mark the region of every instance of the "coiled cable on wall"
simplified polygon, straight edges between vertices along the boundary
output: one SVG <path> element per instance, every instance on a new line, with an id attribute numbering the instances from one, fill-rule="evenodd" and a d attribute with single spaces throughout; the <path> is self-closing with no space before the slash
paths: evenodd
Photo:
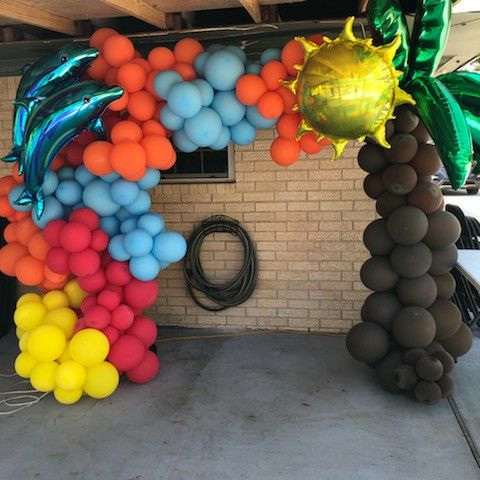
<path id="1" fill-rule="evenodd" d="M 221 311 L 245 302 L 252 294 L 255 288 L 257 280 L 257 261 L 255 247 L 246 230 L 241 226 L 237 220 L 221 215 L 215 215 L 203 221 L 193 232 L 188 240 L 187 252 L 184 259 L 184 273 L 188 292 L 196 304 L 205 310 L 214 311 Z M 205 274 L 200 261 L 200 252 L 203 242 L 207 236 L 214 233 L 228 233 L 237 237 L 243 246 L 244 257 L 242 266 L 236 275 L 230 280 L 220 283 L 210 281 Z M 198 299 L 196 291 L 201 293 L 216 305 L 207 305 Z"/>

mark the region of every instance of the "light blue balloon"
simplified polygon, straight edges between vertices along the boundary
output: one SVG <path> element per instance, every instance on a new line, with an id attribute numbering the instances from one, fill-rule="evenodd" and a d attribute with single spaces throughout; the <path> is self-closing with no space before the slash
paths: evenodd
<path id="1" fill-rule="evenodd" d="M 130 259 L 130 255 L 125 249 L 123 243 L 124 236 L 122 234 L 118 234 L 109 240 L 108 251 L 111 257 L 115 260 L 121 261 L 125 261 Z"/>
<path id="2" fill-rule="evenodd" d="M 87 185 L 97 177 L 87 170 L 85 166 L 81 165 L 75 170 L 74 175 L 75 180 L 79 183 L 85 187 Z"/>
<path id="3" fill-rule="evenodd" d="M 201 100 L 202 106 L 210 106 L 214 97 L 214 91 L 212 87 L 206 80 L 202 79 L 196 79 L 191 82 L 195 86 L 199 89 L 201 96 Z"/>
<path id="4" fill-rule="evenodd" d="M 245 64 L 247 63 L 247 56 L 245 52 L 242 48 L 233 45 L 229 45 L 224 48 L 224 50 L 233 53 Z"/>
<path id="5" fill-rule="evenodd" d="M 281 58 L 281 50 L 278 48 L 268 48 L 261 54 L 260 61 L 261 64 L 264 65 L 270 61 L 275 60 L 280 60 Z"/>
<path id="6" fill-rule="evenodd" d="M 224 49 L 224 45 L 220 44 L 213 44 L 207 47 L 207 52 L 212 53 L 214 53 Z"/>
<path id="7" fill-rule="evenodd" d="M 204 70 L 205 64 L 210 55 L 210 51 L 207 51 L 200 53 L 195 59 L 194 63 L 194 67 L 196 71 L 197 75 L 202 76 L 204 75 Z"/>
<path id="8" fill-rule="evenodd" d="M 147 212 L 151 206 L 151 198 L 149 194 L 145 191 L 141 190 L 136 200 L 131 204 L 125 207 L 131 214 L 136 215 L 140 215 Z"/>
<path id="9" fill-rule="evenodd" d="M 216 141 L 220 134 L 222 129 L 222 122 L 219 115 L 212 109 L 208 107 L 202 107 L 201 111 L 194 117 L 186 120 L 184 129 L 186 135 L 191 142 L 201 147 L 205 147 Z"/>
<path id="10" fill-rule="evenodd" d="M 175 132 L 172 137 L 173 142 L 177 149 L 183 152 L 187 153 L 191 153 L 195 151 L 199 148 L 197 145 L 190 141 L 190 140 L 185 133 L 184 128 Z"/>
<path id="11" fill-rule="evenodd" d="M 187 243 L 182 235 L 173 231 L 163 231 L 154 238 L 152 253 L 160 262 L 171 263 L 177 262 L 183 258 L 187 249 Z"/>
<path id="12" fill-rule="evenodd" d="M 155 187 L 160 182 L 161 176 L 160 171 L 152 168 L 148 168 L 146 173 L 137 183 L 138 187 L 143 190 L 147 190 Z"/>
<path id="13" fill-rule="evenodd" d="M 127 206 L 133 203 L 137 198 L 139 194 L 140 190 L 138 186 L 135 182 L 131 182 L 124 179 L 118 179 L 111 184 L 110 190 L 110 194 L 113 201 L 122 206 Z"/>
<path id="14" fill-rule="evenodd" d="M 252 73 L 250 74 L 260 75 L 262 67 L 260 64 L 256 63 L 248 63 L 246 66 L 246 73 Z"/>
<path id="15" fill-rule="evenodd" d="M 46 176 L 45 175 L 45 180 L 42 186 L 43 194 L 46 196 L 52 195 L 55 191 L 58 185 L 58 178 L 57 174 L 53 171 L 52 170 L 48 170 Z"/>
<path id="16" fill-rule="evenodd" d="M 23 212 L 30 211 L 31 211 L 33 206 L 32 204 L 28 205 L 17 205 L 13 203 L 20 197 L 24 190 L 24 186 L 23 184 L 15 187 L 10 191 L 8 196 L 10 205 L 17 211 Z"/>
<path id="17" fill-rule="evenodd" d="M 73 206 L 77 204 L 82 201 L 83 187 L 77 181 L 73 180 L 63 180 L 60 181 L 56 190 L 55 195 L 62 205 L 67 206 Z"/>
<path id="18" fill-rule="evenodd" d="M 236 125 L 230 127 L 231 140 L 236 144 L 242 146 L 248 145 L 254 141 L 256 136 L 256 128 L 245 119 L 244 119 Z"/>
<path id="19" fill-rule="evenodd" d="M 120 206 L 111 198 L 110 191 L 110 184 L 100 179 L 96 179 L 89 183 L 85 188 L 83 194 L 83 201 L 86 206 L 94 211 L 101 216 L 109 216 L 114 214 L 119 211 Z"/>
<path id="20" fill-rule="evenodd" d="M 153 237 L 157 235 L 164 230 L 165 224 L 164 219 L 160 215 L 150 212 L 143 215 L 138 219 L 137 226 L 138 228 L 146 231 Z"/>
<path id="21" fill-rule="evenodd" d="M 163 125 L 167 128 L 174 131 L 180 130 L 184 124 L 184 119 L 172 112 L 168 106 L 169 105 L 164 105 L 160 113 L 160 120 Z"/>
<path id="22" fill-rule="evenodd" d="M 196 86 L 189 82 L 183 81 L 174 85 L 173 85 L 168 94 L 167 100 L 167 104 L 170 110 L 175 114 L 184 119 L 190 118 L 196 115 L 202 107 L 201 94 L 199 90 Z"/>
<path id="23" fill-rule="evenodd" d="M 32 211 L 32 217 L 33 221 L 39 228 L 44 229 L 47 224 L 52 220 L 61 219 L 65 217 L 65 211 L 61 204 L 55 197 L 51 196 L 47 196 L 45 199 L 45 207 L 44 212 L 40 219 L 38 219 L 36 214 Z"/>
<path id="24" fill-rule="evenodd" d="M 269 119 L 261 115 L 258 110 L 257 106 L 248 106 L 246 113 L 246 119 L 255 127 L 259 129 L 266 129 L 271 128 L 277 124 L 279 117 L 273 119 Z"/>
<path id="25" fill-rule="evenodd" d="M 130 217 L 131 217 L 132 214 L 124 207 L 121 207 L 116 214 L 117 219 L 121 222 L 126 219 Z"/>
<path id="26" fill-rule="evenodd" d="M 236 124 L 244 118 L 246 111 L 246 106 L 241 103 L 237 98 L 234 89 L 229 91 L 220 91 L 215 94 L 211 107 L 217 112 L 225 126 L 231 126 Z"/>
<path id="27" fill-rule="evenodd" d="M 160 73 L 154 78 L 153 87 L 156 94 L 162 99 L 166 100 L 169 92 L 173 85 L 183 81 L 182 77 L 176 72 L 172 70 L 167 70 Z"/>
<path id="28" fill-rule="evenodd" d="M 126 234 L 136 229 L 137 227 L 137 218 L 135 217 L 128 217 L 121 222 L 120 227 L 120 231 L 122 234 Z"/>
<path id="29" fill-rule="evenodd" d="M 80 202 L 72 207 L 71 208 L 72 211 L 75 210 L 82 208 L 86 208 L 84 203 L 82 202 Z"/>
<path id="30" fill-rule="evenodd" d="M 75 172 L 82 167 L 78 167 L 76 170 L 75 168 L 66 166 L 61 168 L 57 171 L 57 174 L 59 181 L 64 180 L 70 179 L 74 179 L 75 177 Z"/>
<path id="31" fill-rule="evenodd" d="M 234 89 L 237 81 L 245 73 L 245 68 L 243 63 L 234 53 L 222 50 L 214 53 L 206 61 L 204 73 L 205 78 L 215 89 L 223 91 Z"/>
<path id="32" fill-rule="evenodd" d="M 209 146 L 211 149 L 216 150 L 222 150 L 227 147 L 229 142 L 230 142 L 231 136 L 229 127 L 223 126 L 222 131 L 220 135 L 214 143 Z"/>
<path id="33" fill-rule="evenodd" d="M 137 280 L 144 281 L 149 281 L 155 279 L 158 275 L 160 271 L 160 263 L 152 254 L 148 254 L 141 257 L 132 258 L 129 263 L 129 268 L 131 273 Z"/>
<path id="34" fill-rule="evenodd" d="M 118 234 L 119 233 L 120 223 L 116 216 L 107 216 L 105 217 L 101 217 L 100 220 L 100 227 L 110 238 Z"/>
<path id="35" fill-rule="evenodd" d="M 126 251 L 133 257 L 141 257 L 146 255 L 150 253 L 152 249 L 153 245 L 153 241 L 152 237 L 149 233 L 144 230 L 138 229 L 134 229 L 126 234 L 123 239 L 123 244 Z"/>
<path id="36" fill-rule="evenodd" d="M 101 179 L 109 183 L 113 183 L 116 180 L 122 177 L 121 176 L 121 175 L 115 172 L 112 172 L 112 173 L 105 175 L 100 176 Z"/>

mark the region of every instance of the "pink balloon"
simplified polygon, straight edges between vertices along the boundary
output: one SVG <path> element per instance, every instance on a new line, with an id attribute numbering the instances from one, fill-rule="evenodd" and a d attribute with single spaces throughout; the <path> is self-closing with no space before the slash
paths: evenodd
<path id="1" fill-rule="evenodd" d="M 135 367 L 126 371 L 126 375 L 129 380 L 135 383 L 141 384 L 149 382 L 154 379 L 158 372 L 160 368 L 160 360 L 154 352 L 147 350 L 141 362 Z"/>
<path id="2" fill-rule="evenodd" d="M 150 318 L 142 316 L 137 316 L 134 320 L 132 324 L 125 333 L 132 335 L 140 339 L 146 348 L 150 347 L 155 341 L 157 337 L 157 327 L 155 323 Z"/>
<path id="3" fill-rule="evenodd" d="M 137 338 L 131 335 L 121 335 L 118 339 L 111 347 L 107 360 L 115 366 L 119 370 L 130 370 L 140 364 L 145 354 L 145 348 L 142 342 Z"/>

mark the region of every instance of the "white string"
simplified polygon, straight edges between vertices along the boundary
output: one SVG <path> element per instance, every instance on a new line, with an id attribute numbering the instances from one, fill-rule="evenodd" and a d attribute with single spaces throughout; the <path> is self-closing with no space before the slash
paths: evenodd
<path id="1" fill-rule="evenodd" d="M 14 372 L 9 374 L 4 374 L 0 373 L 0 377 L 8 378 L 17 376 L 17 373 Z"/>
<path id="2" fill-rule="evenodd" d="M 7 410 L 0 411 L 0 416 L 13 414 L 32 406 L 40 401 L 47 396 L 49 392 L 44 392 L 34 389 L 27 389 L 25 390 L 12 390 L 1 392 L 0 404 L 9 409 Z M 14 386 L 30 382 L 27 380 L 20 380 L 14 384 Z M 8 375 L 4 374 L 3 377 L 11 377 L 17 374 L 10 374 Z"/>

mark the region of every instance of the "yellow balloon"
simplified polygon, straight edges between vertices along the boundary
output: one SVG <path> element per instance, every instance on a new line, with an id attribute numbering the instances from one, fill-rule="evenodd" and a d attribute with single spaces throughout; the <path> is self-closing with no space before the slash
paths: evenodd
<path id="1" fill-rule="evenodd" d="M 32 369 L 30 377 L 30 381 L 34 389 L 41 391 L 46 392 L 52 391 L 55 387 L 56 372 L 58 368 L 58 364 L 53 361 L 48 361 L 39 363 Z"/>
<path id="2" fill-rule="evenodd" d="M 86 370 L 83 366 L 76 362 L 72 360 L 68 360 L 59 366 L 56 372 L 56 385 L 60 388 L 67 391 L 71 391 L 81 389 L 86 379 Z"/>
<path id="3" fill-rule="evenodd" d="M 71 356 L 69 351 L 68 344 L 67 345 L 62 354 L 57 360 L 59 363 L 63 363 L 69 360 L 71 360 Z"/>
<path id="4" fill-rule="evenodd" d="M 23 352 L 27 350 L 27 346 L 28 332 L 24 332 L 19 339 L 19 349 Z"/>
<path id="5" fill-rule="evenodd" d="M 57 325 L 48 325 L 41 325 L 30 331 L 27 341 L 27 351 L 38 360 L 44 362 L 53 361 L 61 356 L 66 346 L 66 337 L 62 330 Z"/>
<path id="6" fill-rule="evenodd" d="M 16 327 L 15 332 L 16 335 L 19 340 L 25 332 L 25 331 L 21 329 L 18 327 Z"/>
<path id="7" fill-rule="evenodd" d="M 17 307 L 21 305 L 23 303 L 32 301 L 35 302 L 39 302 L 41 301 L 41 297 L 40 295 L 36 293 L 31 292 L 29 293 L 24 294 L 18 298 L 16 305 Z"/>
<path id="8" fill-rule="evenodd" d="M 16 308 L 14 315 L 14 321 L 17 326 L 21 329 L 25 331 L 31 330 L 36 327 L 42 322 L 43 318 L 47 311 L 45 307 L 41 302 L 35 301 L 26 301 Z"/>
<path id="9" fill-rule="evenodd" d="M 23 378 L 29 378 L 33 369 L 39 362 L 31 355 L 27 352 L 21 352 L 16 358 L 14 365 L 14 369 L 19 376 Z"/>
<path id="10" fill-rule="evenodd" d="M 90 396 L 97 399 L 105 398 L 113 393 L 117 387 L 119 382 L 119 374 L 115 367 L 110 362 L 103 362 L 87 369 L 87 377 L 83 387 L 85 392 Z"/>
<path id="11" fill-rule="evenodd" d="M 70 280 L 65 286 L 63 290 L 68 295 L 71 307 L 77 308 L 80 307 L 81 302 L 88 294 L 82 290 L 79 285 L 77 280 Z"/>
<path id="12" fill-rule="evenodd" d="M 82 397 L 83 391 L 82 389 L 72 390 L 69 391 L 56 387 L 53 392 L 55 398 L 58 402 L 66 405 L 70 405 L 75 403 Z"/>
<path id="13" fill-rule="evenodd" d="M 70 341 L 69 346 L 69 351 L 72 359 L 86 367 L 91 367 L 100 363 L 107 357 L 109 350 L 109 343 L 107 338 L 103 333 L 98 330 L 89 328 L 87 329 L 81 330 L 74 335 Z"/>
<path id="14" fill-rule="evenodd" d="M 67 307 L 60 307 L 52 310 L 48 311 L 43 320 L 43 324 L 49 324 L 56 325 L 61 328 L 65 335 L 68 340 L 72 337 L 74 328 L 76 323 L 78 319 L 77 314 L 71 309 Z"/>
<path id="15" fill-rule="evenodd" d="M 48 310 L 52 310 L 58 308 L 64 307 L 68 307 L 70 303 L 69 298 L 67 294 L 60 290 L 53 290 L 48 292 L 44 295 L 42 300 L 44 305 Z"/>

